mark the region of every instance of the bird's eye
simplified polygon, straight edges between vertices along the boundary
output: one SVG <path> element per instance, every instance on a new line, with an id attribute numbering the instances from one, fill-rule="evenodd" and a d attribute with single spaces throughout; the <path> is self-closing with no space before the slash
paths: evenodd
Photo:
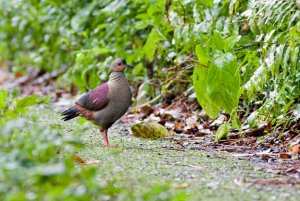
<path id="1" fill-rule="evenodd" d="M 121 66 L 121 63 L 118 63 L 119 66 Z"/>

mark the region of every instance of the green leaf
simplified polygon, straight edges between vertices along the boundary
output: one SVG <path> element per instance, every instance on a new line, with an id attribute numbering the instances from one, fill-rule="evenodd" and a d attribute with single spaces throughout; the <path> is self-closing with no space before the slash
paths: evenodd
<path id="1" fill-rule="evenodd" d="M 300 119 L 300 104 L 298 104 L 295 106 L 294 115 L 296 120 Z"/>
<path id="2" fill-rule="evenodd" d="M 159 41 L 162 39 L 158 32 L 154 29 L 152 29 L 151 33 L 150 33 L 146 42 L 143 48 L 143 50 L 145 53 L 147 58 L 151 61 L 153 61 L 154 55 L 154 53 Z"/>
<path id="3" fill-rule="evenodd" d="M 19 108 L 25 107 L 29 106 L 34 105 L 40 102 L 39 99 L 40 97 L 35 95 L 33 96 L 28 96 L 21 99 L 17 99 L 16 102 L 16 107 Z"/>
<path id="4" fill-rule="evenodd" d="M 225 43 L 224 39 L 220 33 L 219 31 L 215 30 L 212 38 L 212 47 L 213 51 L 219 50 L 222 51 L 224 47 Z"/>
<path id="5" fill-rule="evenodd" d="M 0 89 L 0 111 L 4 108 L 5 108 L 7 104 L 6 100 L 7 102 L 8 92 L 6 90 L 2 89 Z"/>
<path id="6" fill-rule="evenodd" d="M 38 103 L 40 104 L 44 103 L 44 104 L 48 103 L 51 99 L 52 98 L 52 94 L 50 94 L 44 98 L 40 99 Z"/>
<path id="7" fill-rule="evenodd" d="M 234 111 L 230 114 L 232 120 L 232 124 L 231 122 L 233 128 L 235 128 L 239 129 L 241 126 L 241 122 L 240 122 L 238 114 L 236 110 L 232 110 Z"/>
<path id="8" fill-rule="evenodd" d="M 239 97 L 240 81 L 240 77 L 235 56 L 233 53 L 222 53 L 221 51 L 217 51 L 214 56 L 213 63 L 206 68 L 202 66 L 197 66 L 194 68 L 193 79 L 193 83 L 197 98 L 198 102 L 204 110 L 211 118 L 216 118 L 221 108 L 224 108 L 226 112 L 230 114 L 232 110 L 237 106 Z M 205 50 L 198 46 L 198 52 L 197 56 L 207 58 L 202 54 Z"/>
<path id="9" fill-rule="evenodd" d="M 201 66 L 195 66 L 193 74 L 193 82 L 194 88 L 197 98 L 197 100 L 203 109 L 207 114 L 208 116 L 212 118 L 216 118 L 220 110 L 221 109 L 219 105 L 216 104 L 208 97 L 207 92 L 207 80 L 208 68 Z"/>
<path id="10" fill-rule="evenodd" d="M 206 67 L 208 64 L 209 58 L 206 53 L 206 49 L 204 48 L 202 44 L 198 44 L 195 49 L 196 54 L 201 64 L 205 65 Z"/>
<path id="11" fill-rule="evenodd" d="M 251 115 L 249 115 L 246 121 L 249 125 L 251 129 L 252 128 L 255 126 L 255 122 L 258 116 L 258 112 L 257 111 L 253 111 L 255 112 L 251 113 Z"/>
<path id="12" fill-rule="evenodd" d="M 225 52 L 233 51 L 234 49 L 235 44 L 240 40 L 241 36 L 239 35 L 236 35 L 229 37 L 225 39 L 225 43 L 224 48 Z"/>
<path id="13" fill-rule="evenodd" d="M 140 21 L 136 22 L 135 27 L 135 28 L 139 30 L 142 29 L 143 29 L 149 26 L 150 22 L 149 20 L 143 20 L 145 21 Z"/>
<path id="14" fill-rule="evenodd" d="M 299 47 L 297 46 L 292 53 L 291 57 L 291 61 L 292 65 L 291 71 L 290 73 L 294 74 L 297 68 L 298 62 L 299 57 L 300 59 L 299 51 Z"/>
<path id="15" fill-rule="evenodd" d="M 230 127 L 230 124 L 229 123 L 225 123 L 223 124 L 218 128 L 215 138 L 215 142 L 220 142 L 218 141 L 223 140 L 227 138 L 228 136 L 229 131 Z"/>
<path id="16" fill-rule="evenodd" d="M 236 57 L 233 53 L 224 53 L 217 51 L 214 56 L 213 64 L 210 69 L 208 74 L 207 83 L 207 92 L 210 99 L 217 105 L 222 108 L 224 108 L 227 113 L 230 114 L 232 110 L 238 105 L 240 85 L 240 74 L 238 69 Z"/>
<path id="17" fill-rule="evenodd" d="M 202 2 L 208 7 L 212 7 L 213 4 L 213 0 L 201 0 L 201 2 Z"/>

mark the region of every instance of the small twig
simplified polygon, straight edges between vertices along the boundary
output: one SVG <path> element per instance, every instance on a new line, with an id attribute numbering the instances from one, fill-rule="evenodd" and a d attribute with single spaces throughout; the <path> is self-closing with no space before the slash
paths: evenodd
<path id="1" fill-rule="evenodd" d="M 141 105 L 137 106 L 136 105 L 136 109 L 141 108 L 147 105 L 150 105 L 154 103 L 161 98 L 161 94 L 160 94 L 151 100 Z"/>
<path id="2" fill-rule="evenodd" d="M 164 149 L 172 150 L 181 151 L 185 151 L 185 149 L 179 148 L 178 148 L 164 147 L 166 148 Z"/>
<path id="3" fill-rule="evenodd" d="M 171 140 L 174 141 L 178 144 L 183 148 L 185 149 L 186 148 L 182 143 L 181 141 L 174 139 Z"/>

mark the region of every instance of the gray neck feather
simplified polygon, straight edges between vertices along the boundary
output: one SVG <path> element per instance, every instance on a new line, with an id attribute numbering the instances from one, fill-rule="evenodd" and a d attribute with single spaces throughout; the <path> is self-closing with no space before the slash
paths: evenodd
<path id="1" fill-rule="evenodd" d="M 124 72 L 113 72 L 110 74 L 109 81 L 109 82 L 116 83 L 121 82 L 119 81 L 124 81 L 124 78 L 126 81 L 126 78 Z"/>

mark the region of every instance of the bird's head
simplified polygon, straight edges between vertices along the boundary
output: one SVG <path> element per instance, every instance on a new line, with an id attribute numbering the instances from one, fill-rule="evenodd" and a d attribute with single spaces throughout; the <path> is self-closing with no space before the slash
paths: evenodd
<path id="1" fill-rule="evenodd" d="M 123 58 L 119 58 L 115 60 L 114 60 L 111 65 L 110 68 L 111 71 L 116 72 L 122 72 L 127 68 L 131 68 L 134 66 L 127 64 L 127 63 L 125 59 Z"/>

